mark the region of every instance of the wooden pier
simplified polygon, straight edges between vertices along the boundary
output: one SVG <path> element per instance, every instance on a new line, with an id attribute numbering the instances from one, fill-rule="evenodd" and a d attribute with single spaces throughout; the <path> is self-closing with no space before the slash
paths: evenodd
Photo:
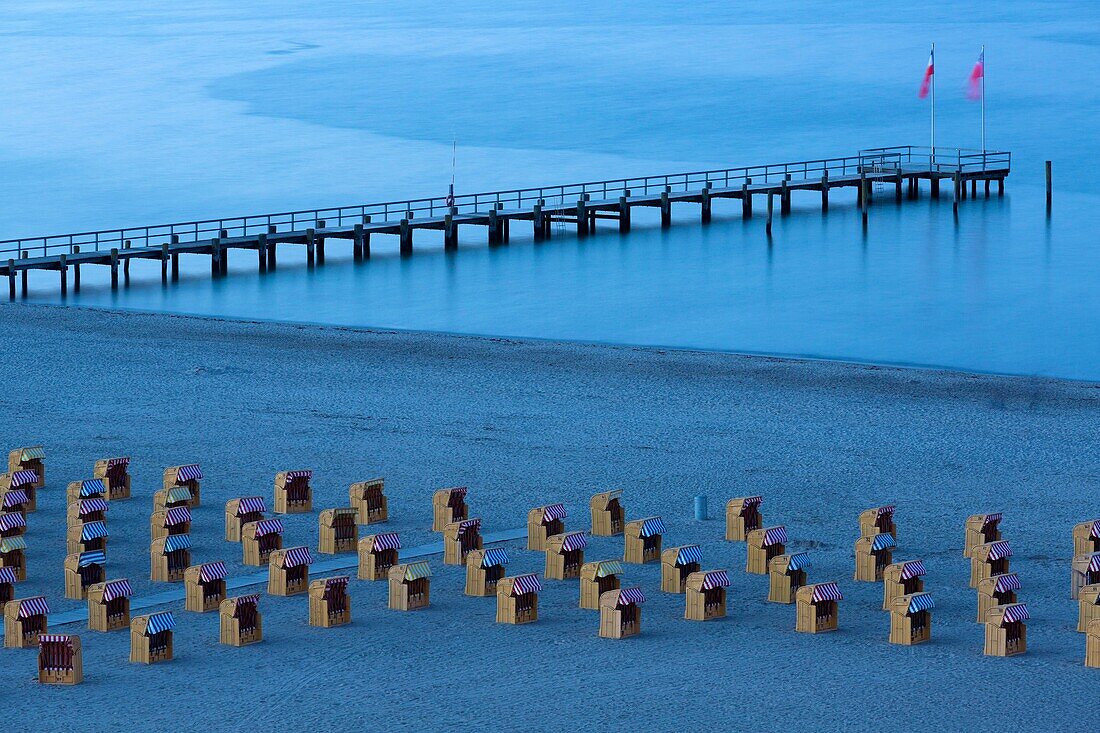
<path id="1" fill-rule="evenodd" d="M 445 250 L 458 249 L 460 226 L 485 228 L 489 244 L 507 244 L 512 222 L 531 221 L 535 241 L 551 238 L 554 222 L 574 226 L 580 238 L 593 233 L 599 220 L 615 221 L 620 232 L 629 232 L 633 207 L 659 208 L 663 228 L 671 225 L 672 203 L 699 204 L 703 224 L 710 222 L 715 199 L 740 199 L 743 218 L 754 216 L 754 200 L 766 197 L 766 231 L 770 237 L 775 198 L 782 216 L 789 214 L 795 191 L 819 194 L 822 212 L 828 212 L 831 189 L 856 188 L 858 206 L 865 227 L 875 184 L 892 188 L 896 203 L 919 198 L 922 181 L 927 181 L 931 197 L 939 198 L 941 181 L 951 181 L 956 215 L 961 201 L 977 195 L 980 181 L 988 198 L 994 181 L 1001 196 L 1010 167 L 1010 153 L 906 146 L 865 150 L 854 156 L 656 176 L 401 201 L 0 241 L 0 275 L 7 278 L 10 299 L 17 297 L 17 278 L 26 297 L 29 270 L 58 271 L 62 295 L 68 292 L 71 269 L 73 290 L 80 289 L 81 265 L 109 266 L 112 289 L 129 280 L 129 263 L 136 259 L 160 261 L 162 282 L 178 279 L 181 254 L 209 256 L 212 277 L 226 275 L 230 250 L 254 250 L 260 273 L 276 268 L 279 245 L 304 246 L 308 267 L 324 264 L 326 239 L 351 240 L 355 261 L 369 259 L 373 235 L 397 236 L 401 255 L 412 255 L 415 230 L 442 230 Z"/>

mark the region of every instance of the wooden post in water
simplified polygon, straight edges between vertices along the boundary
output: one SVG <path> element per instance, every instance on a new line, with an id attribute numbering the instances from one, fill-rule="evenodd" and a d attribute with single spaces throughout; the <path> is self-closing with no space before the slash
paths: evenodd
<path id="1" fill-rule="evenodd" d="M 216 238 L 211 241 L 211 274 L 212 278 L 216 278 L 220 276 L 221 272 L 220 257 L 221 259 L 221 249 L 220 240 Z"/>
<path id="2" fill-rule="evenodd" d="M 867 181 L 865 176 L 861 172 L 860 187 L 861 194 L 860 198 L 862 230 L 866 231 L 868 226 L 868 216 L 869 194 Z"/>
<path id="3" fill-rule="evenodd" d="M 364 259 L 363 245 L 364 237 L 364 227 L 362 223 L 353 225 L 353 261 L 358 263 Z"/>
<path id="4" fill-rule="evenodd" d="M 827 213 L 829 206 L 829 173 L 827 168 L 825 168 L 822 173 L 821 184 L 821 203 L 822 213 Z"/>
<path id="5" fill-rule="evenodd" d="M 773 194 L 769 191 L 767 194 L 767 208 L 766 231 L 766 235 L 770 238 L 772 234 L 773 210 Z"/>
<path id="6" fill-rule="evenodd" d="M 586 201 L 585 197 L 583 196 L 578 199 L 576 211 L 577 223 L 577 231 L 578 237 L 585 237 L 588 232 Z"/>
<path id="7" fill-rule="evenodd" d="M 702 189 L 700 194 L 701 200 L 701 222 L 704 224 L 710 223 L 712 216 L 712 210 L 710 190 L 708 181 L 707 186 Z"/>
<path id="8" fill-rule="evenodd" d="M 315 264 L 315 230 L 312 228 L 307 228 L 306 232 L 307 264 L 307 268 L 313 268 Z"/>
<path id="9" fill-rule="evenodd" d="M 938 176 L 933 176 L 930 180 L 930 194 L 932 199 L 940 199 L 940 180 Z"/>
<path id="10" fill-rule="evenodd" d="M 161 244 L 161 270 L 162 284 L 167 284 L 168 280 L 168 269 L 170 257 L 168 244 Z"/>
<path id="11" fill-rule="evenodd" d="M 791 208 L 791 195 L 789 186 L 790 176 L 788 173 L 781 183 L 780 204 L 780 211 L 782 216 L 786 216 L 790 214 Z"/>
<path id="12" fill-rule="evenodd" d="M 444 251 L 454 251 L 457 247 L 457 226 L 454 221 L 452 212 L 444 215 L 444 226 L 443 230 L 444 238 Z"/>
<path id="13" fill-rule="evenodd" d="M 110 252 L 111 284 L 111 290 L 118 290 L 118 248 L 112 248 Z"/>
<path id="14" fill-rule="evenodd" d="M 403 256 L 408 256 L 412 254 L 413 250 L 413 240 L 412 229 L 410 226 L 408 218 L 402 218 L 399 224 L 399 242 L 400 254 Z"/>
<path id="15" fill-rule="evenodd" d="M 990 198 L 990 193 L 991 183 L 990 179 L 984 179 L 984 192 L 985 198 Z"/>
<path id="16" fill-rule="evenodd" d="M 540 203 L 536 203 L 533 207 L 532 211 L 533 241 L 542 241 L 543 237 L 542 207 Z"/>
<path id="17" fill-rule="evenodd" d="M 1045 163 L 1046 198 L 1046 208 L 1048 213 L 1052 210 L 1052 161 L 1048 159 Z M 1001 189 L 1003 194 L 1003 177 L 1001 180 Z"/>
<path id="18" fill-rule="evenodd" d="M 62 296 L 66 296 L 68 288 L 68 275 L 67 256 L 64 254 L 60 254 L 59 257 L 60 284 Z"/>
<path id="19" fill-rule="evenodd" d="M 661 194 L 660 204 L 661 218 L 661 228 L 667 228 L 671 226 L 671 206 L 669 198 L 669 191 L 667 185 L 666 188 Z"/>
<path id="20" fill-rule="evenodd" d="M 9 258 L 8 263 L 9 298 L 9 299 L 14 301 L 16 297 L 16 285 L 15 264 L 15 260 Z"/>
<path id="21" fill-rule="evenodd" d="M 901 204 L 903 200 L 903 176 L 899 173 L 896 179 L 895 184 L 895 195 L 896 203 Z"/>
<path id="22" fill-rule="evenodd" d="M 752 195 L 748 190 L 749 181 L 745 181 L 742 186 L 742 213 L 743 219 L 752 219 Z"/>
<path id="23" fill-rule="evenodd" d="M 626 233 L 630 231 L 631 227 L 631 208 L 627 201 L 627 196 L 624 195 L 619 197 L 619 229 L 620 233 Z"/>
<path id="24" fill-rule="evenodd" d="M 364 259 L 369 259 L 371 255 L 371 236 L 370 232 L 365 230 L 365 226 L 372 221 L 371 215 L 364 215 L 363 218 L 364 229 L 363 234 L 363 255 Z M 456 239 L 457 237 L 457 228 L 456 230 Z M 452 213 L 456 210 L 453 208 Z"/>
<path id="25" fill-rule="evenodd" d="M 316 250 L 317 262 L 318 265 L 323 265 L 325 260 L 325 244 L 326 238 L 322 235 L 317 235 L 317 246 Z M 317 220 L 316 225 L 317 229 L 325 229 L 327 222 L 324 220 Z"/>
<path id="26" fill-rule="evenodd" d="M 257 247 L 258 269 L 259 273 L 264 274 L 267 272 L 267 237 L 266 233 L 261 233 L 257 235 Z"/>
<path id="27" fill-rule="evenodd" d="M 79 262 L 73 263 L 74 275 L 74 292 L 79 292 L 81 283 L 81 275 Z M 73 246 L 73 254 L 79 254 L 80 250 L 79 246 Z"/>
<path id="28" fill-rule="evenodd" d="M 960 191 L 961 185 L 960 175 L 957 171 L 954 175 L 953 186 L 954 193 L 953 206 L 953 213 L 956 219 L 958 218 L 959 205 L 961 193 Z"/>

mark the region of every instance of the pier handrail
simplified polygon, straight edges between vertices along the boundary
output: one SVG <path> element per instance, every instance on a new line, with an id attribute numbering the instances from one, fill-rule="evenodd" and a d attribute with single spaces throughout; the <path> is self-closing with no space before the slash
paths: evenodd
<path id="1" fill-rule="evenodd" d="M 610 200 L 625 196 L 658 196 L 663 192 L 691 192 L 707 188 L 740 188 L 747 185 L 772 184 L 786 179 L 793 183 L 864 174 L 896 173 L 923 160 L 938 172 L 964 171 L 1007 166 L 1009 154 L 940 148 L 934 152 L 914 146 L 867 149 L 853 156 L 607 180 L 456 195 L 452 203 L 444 196 L 163 224 L 0 240 L 0 260 L 104 250 L 155 247 L 165 244 L 199 242 L 216 238 L 247 237 L 266 232 L 348 227 L 362 223 L 397 223 L 403 219 L 442 217 L 449 212 L 458 215 L 486 214 L 490 209 L 524 209 L 539 205 L 569 205 L 581 199 Z"/>
<path id="2" fill-rule="evenodd" d="M 1009 170 L 1011 163 L 1011 153 L 1006 151 L 996 151 L 959 148 L 944 148 L 938 147 L 933 150 L 930 146 L 895 146 L 861 150 L 860 155 L 884 155 L 895 154 L 900 156 L 903 167 L 934 171 L 938 173 L 952 174 L 956 172 L 963 174 L 980 171 L 1001 170 Z"/>

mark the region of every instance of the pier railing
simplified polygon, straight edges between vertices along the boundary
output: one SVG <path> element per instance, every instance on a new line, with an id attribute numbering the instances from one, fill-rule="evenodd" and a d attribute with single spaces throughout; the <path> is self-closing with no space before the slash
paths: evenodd
<path id="1" fill-rule="evenodd" d="M 966 174 L 987 171 L 1009 170 L 1011 162 L 1011 153 L 1004 151 L 985 151 L 974 149 L 952 148 L 932 148 L 928 146 L 894 146 L 896 147 L 873 148 L 861 151 L 861 156 L 890 155 L 898 155 L 902 166 L 906 170 L 924 170 L 947 174 L 959 173 Z"/>
<path id="2" fill-rule="evenodd" d="M 679 193 L 782 182 L 819 181 L 826 175 L 831 179 L 864 174 L 895 174 L 919 165 L 937 172 L 983 170 L 1002 160 L 1007 168 L 1007 153 L 986 153 L 943 148 L 935 151 L 909 146 L 865 150 L 853 156 L 652 176 L 456 195 L 452 203 L 446 196 L 175 223 L 4 240 L 0 242 L 0 260 L 41 257 L 116 249 L 159 247 L 165 244 L 200 242 L 216 238 L 249 237 L 263 233 L 301 231 L 308 229 L 346 228 L 359 224 L 397 223 L 401 220 L 441 217 L 448 213 L 467 215 L 487 214 L 490 209 L 528 209 L 539 203 L 548 206 L 568 206 L 583 198 L 594 201 L 643 196 L 659 196 L 662 192 Z"/>

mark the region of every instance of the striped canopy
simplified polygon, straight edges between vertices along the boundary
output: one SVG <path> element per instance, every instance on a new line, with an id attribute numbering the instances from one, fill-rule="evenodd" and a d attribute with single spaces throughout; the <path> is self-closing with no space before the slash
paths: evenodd
<path id="1" fill-rule="evenodd" d="M 173 526 L 191 522 L 192 519 L 189 507 L 185 506 L 166 509 L 164 526 Z"/>
<path id="2" fill-rule="evenodd" d="M 643 590 L 639 587 L 631 587 L 619 590 L 619 595 L 617 601 L 618 605 L 641 604 L 645 602 L 646 598 Z"/>
<path id="3" fill-rule="evenodd" d="M 811 598 L 811 602 L 815 603 L 825 601 L 840 601 L 843 597 L 836 583 L 834 582 L 814 584 Z"/>
<path id="4" fill-rule="evenodd" d="M 39 460 L 43 460 L 45 457 L 44 449 L 40 446 L 22 448 L 20 459 L 22 461 Z"/>
<path id="5" fill-rule="evenodd" d="M 94 497 L 80 500 L 79 509 L 80 516 L 98 512 L 106 512 L 109 508 L 107 501 L 100 497 Z"/>
<path id="6" fill-rule="evenodd" d="M 485 550 L 482 558 L 481 567 L 486 568 L 497 566 L 503 566 L 507 564 L 509 560 L 505 548 L 490 548 Z"/>
<path id="7" fill-rule="evenodd" d="M 679 548 L 677 553 L 676 564 L 681 566 L 693 563 L 697 563 L 701 562 L 701 549 L 699 545 L 686 545 Z"/>
<path id="8" fill-rule="evenodd" d="M 764 530 L 762 546 L 767 547 L 779 544 L 785 544 L 788 538 L 786 530 L 784 526 L 777 526 Z"/>
<path id="9" fill-rule="evenodd" d="M 640 531 L 640 536 L 644 538 L 663 534 L 665 531 L 665 526 L 661 517 L 653 517 L 643 520 Z"/>
<path id="10" fill-rule="evenodd" d="M 1005 623 L 1011 623 L 1023 621 L 1031 619 L 1026 604 L 1020 603 L 1018 604 L 1011 604 L 1005 607 L 1003 618 Z"/>
<path id="11" fill-rule="evenodd" d="M 257 605 L 260 597 L 259 594 L 249 594 L 251 595 L 240 596 L 234 599 L 235 601 L 235 613 L 241 606 L 250 605 Z"/>
<path id="12" fill-rule="evenodd" d="M 175 627 L 174 617 L 172 613 L 167 611 L 153 614 L 149 616 L 146 628 L 146 635 L 152 635 L 171 630 Z"/>
<path id="13" fill-rule="evenodd" d="M 1094 573 L 1100 571 L 1100 552 L 1095 553 L 1091 553 L 1087 569 L 1087 572 Z"/>
<path id="14" fill-rule="evenodd" d="M 164 538 L 164 551 L 166 554 L 182 550 L 189 550 L 192 546 L 192 542 L 189 534 L 180 534 L 176 535 L 170 535 Z"/>
<path id="15" fill-rule="evenodd" d="M 108 459 L 107 463 L 108 467 L 127 466 L 129 465 L 131 459 L 128 457 L 118 457 L 114 458 Z"/>
<path id="16" fill-rule="evenodd" d="M 564 505 L 559 503 L 543 506 L 543 522 L 547 522 L 557 520 L 564 519 L 567 515 Z"/>
<path id="17" fill-rule="evenodd" d="M 741 500 L 742 502 L 742 506 L 745 507 L 756 506 L 762 504 L 763 500 L 763 496 L 755 496 L 745 497 Z"/>
<path id="18" fill-rule="evenodd" d="M 44 595 L 20 600 L 18 615 L 20 619 L 38 615 L 46 615 L 50 613 L 50 608 Z"/>
<path id="19" fill-rule="evenodd" d="M 259 520 L 256 524 L 255 536 L 258 537 L 270 534 L 283 534 L 284 528 L 281 519 L 275 518 Z"/>
<path id="20" fill-rule="evenodd" d="M 373 545 L 373 550 L 378 551 L 391 549 L 396 550 L 401 549 L 402 545 L 398 533 L 381 533 L 374 536 Z"/>
<path id="21" fill-rule="evenodd" d="M 893 505 L 887 505 L 885 506 L 878 507 L 876 512 L 877 516 L 881 516 L 885 514 L 894 514 L 896 507 Z"/>
<path id="22" fill-rule="evenodd" d="M 600 561 L 596 570 L 596 578 L 621 575 L 623 572 L 623 568 L 621 562 L 616 560 L 612 560 L 608 561 Z"/>
<path id="23" fill-rule="evenodd" d="M 291 480 L 300 479 L 311 479 L 313 472 L 312 470 L 294 470 L 286 472 L 286 478 Z"/>
<path id="24" fill-rule="evenodd" d="M 169 489 L 166 493 L 166 501 L 169 503 L 190 502 L 192 499 L 192 494 L 189 488 L 185 486 L 177 486 Z"/>
<path id="25" fill-rule="evenodd" d="M 447 489 L 445 490 L 449 492 L 452 498 L 463 498 L 467 495 L 468 489 L 467 487 L 456 487 Z"/>
<path id="26" fill-rule="evenodd" d="M 932 609 L 936 606 L 930 593 L 918 593 L 911 596 L 907 613 L 911 614 Z"/>
<path id="27" fill-rule="evenodd" d="M 427 561 L 419 561 L 407 565 L 405 571 L 405 581 L 413 581 L 422 578 L 427 578 L 431 577 L 431 567 Z"/>
<path id="28" fill-rule="evenodd" d="M 71 645 L 72 639 L 71 635 L 50 634 L 40 634 L 38 637 L 39 644 L 63 643 Z"/>
<path id="29" fill-rule="evenodd" d="M 332 588 L 339 589 L 347 586 L 350 580 L 350 576 L 338 576 L 326 579 L 325 584 L 326 590 Z"/>
<path id="30" fill-rule="evenodd" d="M 562 542 L 562 552 L 570 552 L 584 549 L 587 545 L 587 537 L 584 532 L 572 532 L 565 535 Z"/>
<path id="31" fill-rule="evenodd" d="M 12 537 L 0 538 L 0 554 L 4 554 L 18 550 L 26 550 L 26 542 L 23 536 L 14 536 Z"/>
<path id="32" fill-rule="evenodd" d="M 110 581 L 105 584 L 103 594 L 103 599 L 105 603 L 123 597 L 128 598 L 133 595 L 133 591 L 128 579 L 121 579 Z"/>
<path id="33" fill-rule="evenodd" d="M 1008 573 L 995 576 L 996 580 L 994 586 L 994 593 L 1004 593 L 1020 589 L 1021 583 L 1016 573 Z"/>
<path id="34" fill-rule="evenodd" d="M 10 484 L 11 488 L 16 488 L 22 486 L 34 484 L 38 482 L 38 474 L 33 470 L 19 470 L 12 473 Z"/>
<path id="35" fill-rule="evenodd" d="M 901 579 L 906 580 L 925 575 L 926 574 L 926 570 L 921 560 L 916 560 L 903 563 L 901 574 Z"/>
<path id="36" fill-rule="evenodd" d="M 542 584 L 536 574 L 527 574 L 514 577 L 513 587 L 512 591 L 513 595 L 521 595 L 531 593 L 536 593 L 542 590 Z"/>
<path id="37" fill-rule="evenodd" d="M 219 560 L 215 562 L 202 564 L 199 571 L 199 576 L 200 582 L 205 583 L 224 579 L 227 575 L 227 570 L 225 564 Z"/>
<path id="38" fill-rule="evenodd" d="M 312 557 L 308 548 L 304 546 L 288 548 L 283 555 L 282 568 L 292 568 L 312 564 Z"/>
<path id="39" fill-rule="evenodd" d="M 23 489 L 10 489 L 4 493 L 3 500 L 3 509 L 8 509 L 29 503 L 29 497 Z"/>
<path id="40" fill-rule="evenodd" d="M 472 519 L 464 520 L 459 523 L 458 534 L 463 534 L 469 531 L 477 532 L 481 526 L 481 520 L 477 517 Z"/>
<path id="41" fill-rule="evenodd" d="M 875 536 L 872 541 L 871 546 L 871 551 L 879 551 L 896 548 L 896 541 L 892 534 L 887 533 L 883 533 Z"/>
<path id="42" fill-rule="evenodd" d="M 204 477 L 201 469 L 198 464 L 190 464 L 177 467 L 177 481 L 185 481 L 200 480 Z"/>
<path id="43" fill-rule="evenodd" d="M 731 583 L 726 570 L 706 571 L 703 583 L 703 589 L 708 590 L 720 587 L 729 587 Z"/>
<path id="44" fill-rule="evenodd" d="M 0 583 L 12 584 L 17 582 L 17 577 L 14 568 L 6 566 L 0 566 Z"/>
<path id="45" fill-rule="evenodd" d="M 809 554 L 805 552 L 790 554 L 788 562 L 788 571 L 796 571 L 811 567 L 811 562 Z"/>
<path id="46" fill-rule="evenodd" d="M 254 496 L 250 497 L 243 497 L 239 499 L 236 514 L 238 516 L 253 513 L 265 513 L 267 510 L 263 497 L 259 496 Z"/>
<path id="47" fill-rule="evenodd" d="M 26 526 L 26 521 L 23 515 L 18 512 L 11 512 L 0 516 L 0 531 L 8 531 Z"/>
<path id="48" fill-rule="evenodd" d="M 106 538 L 110 535 L 105 523 L 101 521 L 87 522 L 82 526 L 80 538 L 82 542 L 87 542 L 95 539 Z"/>
<path id="49" fill-rule="evenodd" d="M 1012 556 L 1012 551 L 1008 541 L 1004 540 L 1000 540 L 991 544 L 989 551 L 988 558 L 989 561 L 993 561 Z"/>
<path id="50" fill-rule="evenodd" d="M 983 521 L 983 525 L 996 524 L 1000 522 L 1003 517 L 1003 513 L 999 512 L 984 515 Z"/>
<path id="51" fill-rule="evenodd" d="M 90 497 L 105 495 L 106 489 L 102 479 L 96 478 L 94 479 L 89 479 L 81 481 L 80 497 Z"/>
<path id="52" fill-rule="evenodd" d="M 91 551 L 80 553 L 77 562 L 78 567 L 86 567 L 92 565 L 106 565 L 106 553 L 102 550 Z"/>

